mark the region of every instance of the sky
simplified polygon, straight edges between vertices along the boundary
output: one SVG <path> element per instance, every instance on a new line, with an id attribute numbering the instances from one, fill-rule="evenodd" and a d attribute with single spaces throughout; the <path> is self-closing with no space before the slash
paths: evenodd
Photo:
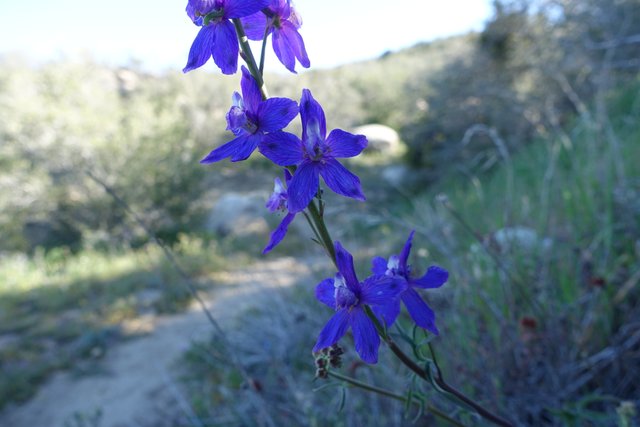
<path id="1" fill-rule="evenodd" d="M 147 70 L 156 71 L 183 68 L 186 62 L 189 48 L 198 30 L 183 11 L 187 1 L 163 0 L 116 0 L 88 2 L 84 0 L 33 0 L 22 2 L 0 0 L 0 54 L 19 52 L 36 61 L 48 61 L 82 54 L 111 65 L 126 65 L 134 60 Z M 421 42 L 482 29 L 484 23 L 491 15 L 491 0 L 297 0 L 293 2 L 303 19 L 303 26 L 301 30 L 313 68 L 327 68 L 359 60 L 374 58 L 387 51 L 394 51 Z M 273 70 L 279 66 L 271 55 L 267 60 L 267 68 Z"/>

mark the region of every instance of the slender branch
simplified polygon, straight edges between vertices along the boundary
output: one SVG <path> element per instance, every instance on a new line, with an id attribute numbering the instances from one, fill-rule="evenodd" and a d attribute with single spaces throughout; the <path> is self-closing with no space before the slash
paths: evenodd
<path id="1" fill-rule="evenodd" d="M 267 38 L 269 34 L 271 28 L 268 24 L 265 28 L 265 30 L 262 43 L 260 60 L 259 71 L 262 76 L 263 76 L 264 72 L 264 68 L 266 52 Z"/>
<path id="2" fill-rule="evenodd" d="M 240 18 L 232 19 L 239 41 L 243 59 L 244 59 L 250 72 L 258 84 L 263 100 L 269 99 L 268 93 L 263 78 L 252 51 L 247 37 L 241 22 Z"/>
<path id="3" fill-rule="evenodd" d="M 399 360 L 419 377 L 426 381 L 430 381 L 429 374 L 406 354 L 402 350 L 385 330 L 369 306 L 365 306 L 365 311 L 374 324 L 378 333 Z M 491 412 L 456 389 L 445 382 L 440 370 L 438 366 L 434 380 L 438 387 L 454 396 L 475 410 L 481 416 L 497 425 L 508 427 L 513 427 L 512 423 Z"/>
<path id="4" fill-rule="evenodd" d="M 328 375 L 364 390 L 368 391 L 387 397 L 406 403 L 407 399 L 405 396 L 399 395 L 389 391 L 360 381 L 354 378 L 343 375 L 332 371 L 328 371 Z M 432 405 L 425 405 L 425 409 L 426 409 L 435 416 L 441 418 L 450 423 L 459 427 L 463 427 L 465 426 L 442 411 Z M 417 399 L 412 399 L 411 403 L 419 405 L 421 403 L 415 400 Z"/>
<path id="5" fill-rule="evenodd" d="M 307 207 L 307 209 L 322 239 L 322 243 L 323 243 L 328 255 L 336 267 L 337 268 L 336 258 L 334 245 L 332 239 L 324 221 L 324 219 L 316 205 L 314 200 L 311 201 Z"/>
<path id="6" fill-rule="evenodd" d="M 446 383 L 439 369 L 438 368 L 434 379 L 435 383 L 444 391 L 451 394 L 475 410 L 481 416 L 497 425 L 508 427 L 515 426 L 511 422 L 491 412 L 462 393 L 453 387 Z M 405 354 L 392 339 L 389 335 L 385 340 L 391 350 L 404 364 L 421 378 L 428 381 L 429 379 L 427 372 L 424 370 Z"/>
<path id="7" fill-rule="evenodd" d="M 317 242 L 318 243 L 324 247 L 324 245 L 322 241 L 322 239 L 314 223 L 308 213 L 304 211 L 302 211 L 303 214 L 308 224 L 315 236 L 315 238 Z"/>

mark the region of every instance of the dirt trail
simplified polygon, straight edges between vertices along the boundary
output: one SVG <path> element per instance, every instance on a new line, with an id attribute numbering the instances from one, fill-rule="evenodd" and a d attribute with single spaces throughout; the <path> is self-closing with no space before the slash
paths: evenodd
<path id="1" fill-rule="evenodd" d="M 79 377 L 67 372 L 56 373 L 31 400 L 20 406 L 7 408 L 0 416 L 0 427 L 94 427 L 163 426 L 175 412 L 188 412 L 188 407 L 176 385 L 173 363 L 189 346 L 193 340 L 203 340 L 210 336 L 212 329 L 203 312 L 195 305 L 186 312 L 178 315 L 140 319 L 126 326 L 130 329 L 149 332 L 145 335 L 117 345 L 109 350 L 100 365 L 101 374 Z M 261 301 L 255 294 L 291 285 L 309 272 L 306 267 L 289 257 L 255 263 L 241 271 L 222 273 L 215 277 L 216 282 L 222 284 L 204 297 L 214 316 L 224 326 L 224 317 Z M 92 424 L 86 421 L 99 410 L 101 414 L 98 423 Z M 84 418 L 84 423 L 78 422 L 77 417 Z"/>

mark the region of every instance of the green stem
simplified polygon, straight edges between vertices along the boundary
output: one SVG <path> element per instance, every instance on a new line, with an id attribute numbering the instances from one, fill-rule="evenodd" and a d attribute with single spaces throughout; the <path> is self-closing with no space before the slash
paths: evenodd
<path id="1" fill-rule="evenodd" d="M 268 93 L 263 78 L 252 51 L 242 24 L 239 18 L 234 18 L 232 21 L 235 27 L 243 57 L 251 74 L 256 81 L 260 89 L 263 100 L 268 99 Z"/>
<path id="2" fill-rule="evenodd" d="M 323 217 L 320 213 L 318 208 L 316 205 L 314 200 L 312 200 L 307 207 L 307 209 L 320 235 L 323 244 L 329 256 L 336 267 L 337 268 L 336 258 L 334 245 L 332 239 L 324 221 Z"/>
<path id="3" fill-rule="evenodd" d="M 491 412 L 444 381 L 441 372 L 438 367 L 434 380 L 438 387 L 452 395 L 472 408 L 481 416 L 494 424 L 505 427 L 513 427 L 512 423 Z M 430 381 L 427 372 L 417 364 L 407 355 L 400 348 L 395 342 L 390 335 L 385 332 L 372 310 L 367 306 L 365 312 L 374 323 L 379 335 L 383 338 L 387 345 L 400 361 L 419 377 L 426 381 Z"/>
<path id="4" fill-rule="evenodd" d="M 408 399 L 404 396 L 396 394 L 384 389 L 362 382 L 354 378 L 343 375 L 332 371 L 328 371 L 328 375 L 345 382 L 356 387 L 387 397 L 406 403 Z M 459 427 L 463 427 L 465 426 L 449 416 L 434 406 L 430 405 L 425 405 L 426 409 L 435 416 L 439 417 L 448 422 Z M 412 404 L 420 404 L 416 400 L 412 399 Z"/>
<path id="5" fill-rule="evenodd" d="M 264 69 L 266 50 L 267 38 L 269 34 L 270 28 L 268 24 L 265 29 L 265 30 L 262 43 L 259 70 L 261 75 L 265 74 L 264 73 Z"/>
<path id="6" fill-rule="evenodd" d="M 302 211 L 302 212 L 306 219 L 308 224 L 315 236 L 317 242 L 324 247 L 324 244 L 322 243 L 322 239 L 314 223 L 311 219 L 308 213 L 304 211 Z"/>

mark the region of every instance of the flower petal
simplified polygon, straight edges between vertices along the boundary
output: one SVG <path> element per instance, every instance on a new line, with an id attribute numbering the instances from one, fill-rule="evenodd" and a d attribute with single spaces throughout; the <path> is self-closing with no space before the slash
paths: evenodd
<path id="1" fill-rule="evenodd" d="M 257 12 L 257 13 L 247 16 L 241 19 L 241 20 L 245 33 L 250 40 L 254 40 L 258 41 L 263 39 L 265 31 L 267 24 L 267 19 L 265 14 L 261 12 Z"/>
<path id="2" fill-rule="evenodd" d="M 243 150 L 243 147 L 247 142 L 250 136 L 246 135 L 242 135 L 226 143 L 210 152 L 207 156 L 200 161 L 200 163 L 205 164 L 210 164 L 235 155 Z"/>
<path id="3" fill-rule="evenodd" d="M 355 135 L 340 129 L 334 129 L 329 135 L 326 140 L 326 144 L 330 147 L 330 152 L 331 156 L 339 158 L 344 158 L 357 156 L 359 154 L 366 148 L 368 141 L 364 135 Z"/>
<path id="4" fill-rule="evenodd" d="M 309 89 L 303 89 L 303 91 L 300 103 L 300 112 L 302 124 L 302 140 L 308 140 L 307 128 L 310 123 L 317 123 L 319 137 L 324 140 L 326 136 L 326 120 L 324 112 L 321 106 L 313 97 Z"/>
<path id="5" fill-rule="evenodd" d="M 234 26 L 230 21 L 226 19 L 209 25 L 215 33 L 215 42 L 212 47 L 212 53 L 215 64 L 220 68 L 223 74 L 234 74 L 237 70 L 239 47 L 238 41 Z"/>
<path id="6" fill-rule="evenodd" d="M 366 199 L 362 191 L 360 181 L 358 177 L 350 172 L 336 160 L 329 157 L 319 170 L 327 186 L 335 192 L 341 195 L 363 201 Z"/>
<path id="7" fill-rule="evenodd" d="M 387 304 L 372 306 L 372 310 L 376 316 L 384 321 L 387 327 L 391 327 L 397 318 L 401 310 L 400 299 L 397 299 Z"/>
<path id="8" fill-rule="evenodd" d="M 449 274 L 447 270 L 437 266 L 431 266 L 424 275 L 424 276 L 418 279 L 413 279 L 410 281 L 411 285 L 424 289 L 437 288 L 443 285 L 448 279 Z"/>
<path id="9" fill-rule="evenodd" d="M 381 342 L 374 325 L 362 308 L 355 308 L 351 310 L 351 315 L 349 319 L 352 328 L 356 351 L 363 361 L 373 364 L 377 363 L 378 357 L 378 349 Z"/>
<path id="10" fill-rule="evenodd" d="M 334 279 L 328 278 L 321 282 L 316 286 L 315 295 L 318 300 L 332 309 L 336 308 L 335 290 L 334 283 Z"/>
<path id="11" fill-rule="evenodd" d="M 198 12 L 203 15 L 209 13 L 214 9 L 215 5 L 215 0 L 188 0 L 187 12 L 193 11 L 194 12 Z"/>
<path id="12" fill-rule="evenodd" d="M 279 30 L 275 30 L 273 33 L 272 46 L 275 53 L 277 57 L 284 66 L 291 72 L 296 73 L 295 68 L 295 55 L 292 51 L 289 46 L 289 42 L 286 36 L 283 32 Z"/>
<path id="13" fill-rule="evenodd" d="M 361 291 L 359 296 L 361 302 L 372 306 L 379 305 L 385 305 L 398 298 L 399 295 L 407 289 L 407 281 L 400 277 L 394 277 L 383 275 L 376 275 L 365 279 L 361 286 Z"/>
<path id="14" fill-rule="evenodd" d="M 259 86 L 247 68 L 243 65 L 241 68 L 242 75 L 241 82 L 241 87 L 245 109 L 253 113 L 257 113 L 262 102 L 262 97 Z"/>
<path id="15" fill-rule="evenodd" d="M 313 349 L 314 353 L 322 349 L 330 346 L 336 343 L 346 332 L 349 325 L 349 311 L 346 309 L 341 309 L 336 312 L 324 327 L 320 333 L 316 343 Z"/>
<path id="16" fill-rule="evenodd" d="M 226 130 L 230 130 L 237 136 L 248 133 L 245 128 L 246 123 L 247 124 L 248 120 L 247 116 L 244 110 L 240 107 L 236 106 L 232 106 L 227 114 L 226 113 L 227 126 Z"/>
<path id="17" fill-rule="evenodd" d="M 247 136 L 247 139 L 231 157 L 231 161 L 234 162 L 241 161 L 247 159 L 253 152 L 257 147 L 263 136 L 262 134 L 254 134 Z"/>
<path id="18" fill-rule="evenodd" d="M 317 192 L 318 191 L 319 179 L 318 170 L 315 163 L 303 161 L 295 171 L 288 189 L 288 205 L 289 211 L 295 213 L 304 210 Z"/>
<path id="19" fill-rule="evenodd" d="M 287 169 L 285 167 L 284 172 L 285 181 L 287 185 L 288 186 L 292 178 L 292 176 L 291 172 Z"/>
<path id="20" fill-rule="evenodd" d="M 190 19 L 195 23 L 200 17 L 196 15 L 197 10 L 191 2 L 188 2 L 187 6 L 186 7 L 186 12 Z"/>
<path id="21" fill-rule="evenodd" d="M 269 8 L 281 17 L 281 21 L 288 19 L 290 15 L 291 11 L 290 0 L 273 0 Z"/>
<path id="22" fill-rule="evenodd" d="M 299 109 L 296 102 L 287 98 L 278 98 L 274 97 L 260 103 L 257 113 L 258 117 L 258 129 L 265 132 L 270 132 L 282 130 L 284 128 L 298 115 Z"/>
<path id="23" fill-rule="evenodd" d="M 400 296 L 405 305 L 411 317 L 418 326 L 428 330 L 438 336 L 439 332 L 435 324 L 435 314 L 422 298 L 415 290 L 409 288 Z"/>
<path id="24" fill-rule="evenodd" d="M 372 259 L 372 268 L 371 270 L 374 275 L 383 275 L 386 273 L 387 269 L 387 262 L 384 258 L 377 256 Z"/>
<path id="25" fill-rule="evenodd" d="M 232 19 L 246 17 L 258 12 L 269 5 L 270 0 L 225 0 L 223 8 L 224 12 L 224 17 Z"/>
<path id="26" fill-rule="evenodd" d="M 413 229 L 410 233 L 401 253 L 399 256 L 399 264 L 400 268 L 404 271 L 406 271 L 406 268 L 408 260 L 412 245 L 412 240 L 414 236 L 414 232 Z"/>
<path id="27" fill-rule="evenodd" d="M 201 27 L 190 49 L 187 65 L 183 69 L 183 73 L 186 73 L 200 67 L 206 63 L 211 56 L 216 34 L 213 30 L 212 26 Z"/>
<path id="28" fill-rule="evenodd" d="M 296 58 L 304 68 L 309 68 L 310 62 L 305 48 L 304 41 L 294 25 L 288 21 L 281 21 L 281 28 L 274 30 L 272 43 L 275 54 L 283 65 L 291 72 L 296 73 L 295 68 Z"/>
<path id="29" fill-rule="evenodd" d="M 266 208 L 271 212 L 275 212 L 283 207 L 283 203 L 286 201 L 286 189 L 279 177 L 274 178 L 274 190 L 265 205 Z"/>
<path id="30" fill-rule="evenodd" d="M 286 32 L 286 37 L 289 42 L 289 46 L 291 50 L 300 64 L 305 68 L 310 68 L 310 61 L 308 55 L 306 51 L 305 45 L 302 37 L 297 30 L 298 26 L 294 23 L 290 21 L 284 21 L 282 24 L 283 30 L 281 31 Z"/>
<path id="31" fill-rule="evenodd" d="M 288 227 L 295 217 L 295 214 L 289 212 L 283 219 L 276 229 L 272 232 L 269 243 L 264 249 L 262 253 L 265 254 L 272 250 L 276 246 L 282 241 L 288 231 Z"/>
<path id="32" fill-rule="evenodd" d="M 335 241 L 334 246 L 337 266 L 339 271 L 345 279 L 346 284 L 349 289 L 359 297 L 360 297 L 360 284 L 355 272 L 353 258 L 351 254 L 343 247 L 339 241 Z"/>
<path id="33" fill-rule="evenodd" d="M 296 165 L 302 162 L 303 156 L 301 142 L 297 136 L 286 132 L 273 132 L 264 136 L 259 148 L 261 153 L 271 161 L 280 166 L 287 166 Z"/>

